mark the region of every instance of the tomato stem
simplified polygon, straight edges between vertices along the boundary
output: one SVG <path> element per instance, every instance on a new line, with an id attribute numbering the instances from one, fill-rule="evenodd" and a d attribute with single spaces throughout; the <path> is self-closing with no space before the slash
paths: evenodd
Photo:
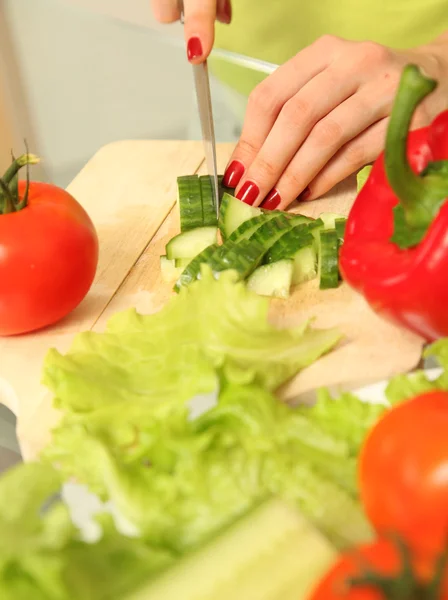
<path id="1" fill-rule="evenodd" d="M 29 171 L 29 165 L 33 165 L 38 163 L 40 159 L 36 156 L 27 152 L 16 159 L 12 153 L 12 163 L 0 180 L 0 215 L 15 212 L 21 210 L 27 206 L 28 200 L 30 180 Z M 18 176 L 20 169 L 26 165 L 27 173 L 26 178 L 27 182 L 24 197 L 20 200 L 18 189 Z"/>
<path id="2" fill-rule="evenodd" d="M 3 201 L 3 208 L 2 213 L 7 214 L 15 212 L 15 204 L 10 190 L 1 178 L 0 181 L 0 187 L 2 191 L 4 196 Z"/>

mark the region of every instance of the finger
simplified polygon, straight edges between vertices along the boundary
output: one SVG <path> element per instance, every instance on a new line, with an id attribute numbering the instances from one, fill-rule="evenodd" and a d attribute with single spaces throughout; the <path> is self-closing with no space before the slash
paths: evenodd
<path id="1" fill-rule="evenodd" d="M 309 82 L 326 68 L 330 63 L 333 50 L 340 42 L 337 38 L 325 37 L 310 45 L 280 67 L 253 90 L 249 99 L 241 137 L 230 159 L 224 175 L 224 184 L 230 187 L 237 186 L 245 170 L 249 168 L 272 128 L 284 104 Z"/>
<path id="2" fill-rule="evenodd" d="M 231 0 L 218 0 L 217 5 L 217 19 L 221 22 L 226 24 L 230 24 L 232 17 L 232 13 Z"/>
<path id="3" fill-rule="evenodd" d="M 373 124 L 389 114 L 389 103 L 388 98 L 382 98 L 381 92 L 377 91 L 375 96 L 370 86 L 366 86 L 349 98 L 316 124 L 307 138 L 282 174 L 275 187 L 276 196 L 279 208 L 285 208 L 305 190 L 309 184 L 341 148 Z"/>
<path id="4" fill-rule="evenodd" d="M 307 83 L 299 92 L 285 104 L 279 115 L 277 120 L 256 157 L 240 182 L 235 193 L 236 197 L 251 205 L 258 206 L 279 179 L 285 169 L 317 123 L 357 91 L 358 83 L 356 77 L 348 77 L 344 71 L 336 70 L 330 66 Z"/>
<path id="5" fill-rule="evenodd" d="M 385 140 L 389 118 L 384 118 L 369 127 L 359 135 L 343 146 L 315 177 L 308 187 L 308 193 L 305 198 L 298 198 L 304 200 L 312 200 L 322 196 L 343 180 L 367 164 L 373 162 L 384 148 Z"/>
<path id="6" fill-rule="evenodd" d="M 216 0 L 184 0 L 184 33 L 187 46 L 187 56 L 189 61 L 194 64 L 199 64 L 206 60 L 212 49 L 214 41 L 214 29 L 217 7 Z"/>
<path id="7" fill-rule="evenodd" d="M 171 23 L 176 21 L 180 19 L 180 13 L 177 0 L 151 0 L 151 5 L 154 16 L 157 21 L 161 23 Z"/>

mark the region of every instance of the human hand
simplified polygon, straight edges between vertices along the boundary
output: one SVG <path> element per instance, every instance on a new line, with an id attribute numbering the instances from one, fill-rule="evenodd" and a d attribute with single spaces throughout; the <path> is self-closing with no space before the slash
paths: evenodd
<path id="1" fill-rule="evenodd" d="M 184 32 L 187 45 L 187 52 L 188 60 L 195 65 L 205 61 L 212 49 L 214 40 L 214 20 L 229 24 L 231 20 L 231 0 L 184 0 Z M 179 0 L 151 0 L 152 9 L 156 20 L 162 23 L 171 23 L 180 19 Z"/>
<path id="2" fill-rule="evenodd" d="M 445 43 L 445 56 L 437 51 L 437 44 L 409 51 L 396 51 L 372 42 L 353 42 L 326 35 L 299 53 L 257 86 L 250 96 L 241 137 L 232 155 L 225 173 L 224 183 L 230 187 L 236 187 L 236 196 L 248 204 L 270 209 L 285 208 L 298 197 L 302 200 L 311 200 L 320 196 L 358 169 L 376 159 L 383 149 L 388 122 L 403 67 L 410 62 L 420 65 L 427 74 L 440 82 L 437 90 L 424 101 L 415 114 L 412 127 L 417 128 L 428 124 L 438 113 L 447 108 L 448 68 Z"/>

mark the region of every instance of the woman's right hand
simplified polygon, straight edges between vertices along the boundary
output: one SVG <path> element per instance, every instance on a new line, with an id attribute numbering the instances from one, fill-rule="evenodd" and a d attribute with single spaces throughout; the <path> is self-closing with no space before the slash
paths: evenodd
<path id="1" fill-rule="evenodd" d="M 187 46 L 187 56 L 189 61 L 194 64 L 199 64 L 207 59 L 213 47 L 214 37 L 214 26 L 215 20 L 228 24 L 231 20 L 231 0 L 184 0 L 184 33 Z M 179 0 L 151 0 L 152 9 L 156 20 L 162 23 L 171 23 L 180 19 Z"/>

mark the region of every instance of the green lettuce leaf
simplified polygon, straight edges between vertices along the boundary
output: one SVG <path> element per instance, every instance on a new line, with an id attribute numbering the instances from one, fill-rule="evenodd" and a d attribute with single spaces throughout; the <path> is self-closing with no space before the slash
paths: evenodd
<path id="1" fill-rule="evenodd" d="M 341 337 L 337 331 L 313 329 L 308 321 L 295 328 L 279 330 L 268 322 L 269 300 L 258 296 L 247 289 L 243 282 L 236 282 L 234 272 L 225 272 L 217 282 L 209 269 L 204 268 L 201 279 L 184 289 L 156 314 L 144 316 L 131 309 L 110 319 L 106 333 L 87 332 L 77 336 L 69 353 L 64 356 L 53 349 L 46 357 L 43 381 L 54 393 L 56 406 L 65 410 L 81 413 L 105 406 L 143 401 L 154 405 L 171 401 L 179 402 L 215 390 L 221 377 L 237 383 L 257 382 L 267 389 L 273 390 L 335 346 Z"/>
<path id="2" fill-rule="evenodd" d="M 80 541 L 78 532 L 72 523 L 67 507 L 61 501 L 58 494 L 61 483 L 60 475 L 48 464 L 30 463 L 20 465 L 7 472 L 0 480 L 0 599 L 7 600 L 69 600 L 76 598 L 87 600 L 117 600 L 136 586 L 167 567 L 173 560 L 172 556 L 159 549 L 153 549 L 141 540 L 128 538 L 117 532 L 110 517 L 105 515 L 98 517 L 102 528 L 102 535 L 94 545 Z"/>

